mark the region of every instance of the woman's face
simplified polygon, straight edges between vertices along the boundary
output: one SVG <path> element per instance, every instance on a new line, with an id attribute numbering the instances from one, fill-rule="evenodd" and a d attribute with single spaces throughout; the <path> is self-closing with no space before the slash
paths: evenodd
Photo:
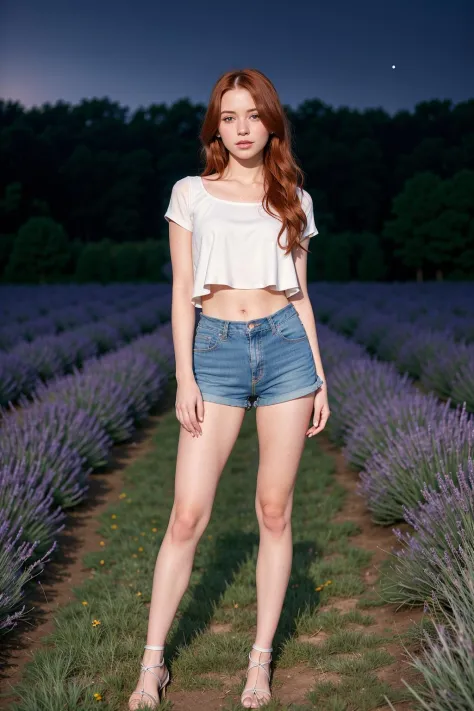
<path id="1" fill-rule="evenodd" d="M 226 92 L 221 101 L 221 115 L 218 129 L 222 142 L 232 155 L 239 159 L 245 159 L 253 157 L 264 149 L 269 137 L 269 132 L 263 124 L 260 118 L 253 99 L 249 91 L 242 88 L 236 88 Z M 238 145 L 238 141 L 249 141 L 250 145 Z"/>

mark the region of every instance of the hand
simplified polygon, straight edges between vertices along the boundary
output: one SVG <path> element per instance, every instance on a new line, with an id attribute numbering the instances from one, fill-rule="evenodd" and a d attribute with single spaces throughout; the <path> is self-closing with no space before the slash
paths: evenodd
<path id="1" fill-rule="evenodd" d="M 306 434 L 309 438 L 323 430 L 330 415 L 327 393 L 325 386 L 323 385 L 318 390 L 315 396 L 314 403 L 313 426 L 307 430 Z"/>
<path id="2" fill-rule="evenodd" d="M 177 418 L 186 430 L 191 433 L 193 437 L 202 435 L 202 431 L 199 422 L 202 422 L 204 418 L 204 407 L 201 392 L 194 378 L 182 382 L 178 382 L 175 406 Z"/>

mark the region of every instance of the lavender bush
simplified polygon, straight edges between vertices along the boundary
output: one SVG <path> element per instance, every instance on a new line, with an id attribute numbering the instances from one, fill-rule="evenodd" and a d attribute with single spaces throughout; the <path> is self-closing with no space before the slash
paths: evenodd
<path id="1" fill-rule="evenodd" d="M 86 468 L 98 469 L 107 464 L 110 449 L 112 445 L 112 440 L 96 416 L 91 412 L 79 407 L 73 409 L 66 403 L 59 400 L 50 402 L 41 400 L 36 397 L 31 404 L 26 398 L 19 400 L 19 408 L 12 406 L 3 412 L 3 418 L 9 417 L 8 422 L 4 421 L 4 429 L 0 431 L 0 443 L 3 438 L 13 438 L 11 432 L 15 432 L 19 442 L 18 448 L 21 454 L 31 437 L 33 432 L 47 431 L 49 436 L 61 445 L 72 445 L 82 459 Z"/>
<path id="2" fill-rule="evenodd" d="M 467 413 L 464 406 L 450 409 L 449 402 L 431 410 L 431 419 L 424 424 L 413 423 L 408 425 L 405 431 L 395 432 L 391 437 L 387 436 L 385 451 L 375 452 L 367 461 L 364 469 L 360 474 L 359 493 L 365 496 L 374 521 L 382 525 L 390 524 L 403 519 L 405 509 L 415 506 L 421 499 L 422 490 L 426 485 L 435 487 L 438 481 L 437 474 L 442 471 L 450 475 L 455 482 L 458 468 L 467 464 L 470 457 L 474 455 L 474 418 Z"/>
<path id="3" fill-rule="evenodd" d="M 37 543 L 19 542 L 24 530 L 20 527 L 15 535 L 11 533 L 11 522 L 6 520 L 4 512 L 0 512 L 0 634 L 4 634 L 17 625 L 19 620 L 25 616 L 25 604 L 20 608 L 24 595 L 26 585 L 37 575 L 43 571 L 44 565 L 50 558 L 57 545 L 55 541 L 43 557 L 25 566 L 35 550 Z"/>
<path id="4" fill-rule="evenodd" d="M 394 554 L 392 569 L 394 574 L 385 584 L 385 593 L 390 601 L 405 604 L 422 604 L 436 592 L 436 598 L 445 609 L 449 610 L 456 595 L 462 594 L 465 555 L 472 556 L 474 549 L 474 460 L 471 456 L 464 466 L 459 467 L 455 483 L 447 471 L 437 475 L 437 488 L 425 486 L 422 491 L 423 500 L 418 506 L 403 509 L 405 520 L 413 527 L 414 533 L 393 530 L 403 547 Z M 469 608 L 474 609 L 472 598 Z"/>
<path id="5" fill-rule="evenodd" d="M 474 346 L 463 343 L 456 343 L 451 340 L 443 344 L 437 351 L 435 357 L 425 360 L 422 365 L 420 376 L 421 382 L 425 388 L 432 390 L 444 398 L 448 398 L 453 394 L 455 402 L 460 401 L 454 390 L 454 381 L 462 368 L 474 363 Z M 460 384 L 463 392 L 458 394 L 464 398 L 466 394 L 466 385 L 474 387 L 474 379 L 467 373 Z"/>
<path id="6" fill-rule="evenodd" d="M 422 655 L 417 657 L 410 654 L 412 666 L 423 675 L 425 683 L 424 688 L 416 690 L 405 682 L 407 687 L 425 711 L 474 711 L 474 542 L 473 519 L 466 526 L 472 530 L 460 532 L 461 543 L 456 551 L 456 556 L 445 566 L 442 561 L 439 573 L 435 575 L 437 589 L 432 593 L 433 601 L 430 606 L 437 621 L 435 625 L 435 636 L 430 636 L 425 632 Z M 439 603 L 440 599 L 448 602 L 448 608 Z"/>
<path id="7" fill-rule="evenodd" d="M 412 387 L 408 375 L 400 376 L 393 365 L 379 362 L 367 357 L 354 359 L 339 364 L 337 368 L 330 369 L 331 414 L 329 432 L 332 439 L 340 443 L 344 441 L 363 419 L 365 412 L 370 405 L 374 405 L 390 393 L 396 393 L 402 390 L 411 391 Z"/>
<path id="8" fill-rule="evenodd" d="M 32 544 L 37 543 L 35 554 L 41 555 L 52 543 L 55 537 L 64 527 L 65 514 L 60 507 L 54 505 L 54 484 L 55 472 L 51 470 L 45 471 L 40 461 L 33 466 L 22 460 L 13 465 L 1 466 L 0 471 L 0 515 L 3 521 L 8 521 L 10 528 L 10 535 L 15 537 L 22 528 L 21 541 Z"/>
<path id="9" fill-rule="evenodd" d="M 474 412 L 474 356 L 469 361 L 458 366 L 457 372 L 454 373 L 452 380 L 452 394 L 455 401 L 459 402 L 464 398 L 467 408 L 472 412 Z"/>
<path id="10" fill-rule="evenodd" d="M 407 433 L 416 425 L 425 428 L 438 421 L 444 409 L 434 394 L 425 395 L 411 387 L 395 390 L 382 397 L 374 399 L 365 398 L 363 408 L 356 423 L 347 436 L 343 454 L 350 464 L 360 471 L 371 457 L 376 453 L 383 455 L 389 451 L 393 439 L 403 439 Z"/>

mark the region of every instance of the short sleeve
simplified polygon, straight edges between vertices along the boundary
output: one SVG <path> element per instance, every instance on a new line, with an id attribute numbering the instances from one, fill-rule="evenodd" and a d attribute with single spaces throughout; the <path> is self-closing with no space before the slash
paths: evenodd
<path id="1" fill-rule="evenodd" d="M 318 231 L 315 224 L 313 208 L 313 202 L 311 197 L 307 191 L 303 190 L 302 195 L 301 203 L 307 219 L 307 225 L 302 237 L 301 238 L 302 240 L 307 237 L 311 237 L 317 235 Z"/>
<path id="2" fill-rule="evenodd" d="M 172 220 L 186 229 L 192 232 L 193 228 L 193 222 L 192 213 L 190 207 L 190 181 L 188 176 L 177 181 L 173 186 L 169 204 L 166 212 L 164 216 L 168 222 Z"/>

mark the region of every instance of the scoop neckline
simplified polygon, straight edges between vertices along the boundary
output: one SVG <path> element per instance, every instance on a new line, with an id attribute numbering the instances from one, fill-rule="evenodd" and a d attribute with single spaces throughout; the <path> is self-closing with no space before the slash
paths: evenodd
<path id="1" fill-rule="evenodd" d="M 261 206 L 263 201 L 255 202 L 248 202 L 232 201 L 218 198 L 207 191 L 204 185 L 202 177 L 198 176 L 200 183 L 200 185 L 205 194 L 209 196 L 212 199 L 216 200 L 216 201 L 234 205 L 254 205 Z"/>

